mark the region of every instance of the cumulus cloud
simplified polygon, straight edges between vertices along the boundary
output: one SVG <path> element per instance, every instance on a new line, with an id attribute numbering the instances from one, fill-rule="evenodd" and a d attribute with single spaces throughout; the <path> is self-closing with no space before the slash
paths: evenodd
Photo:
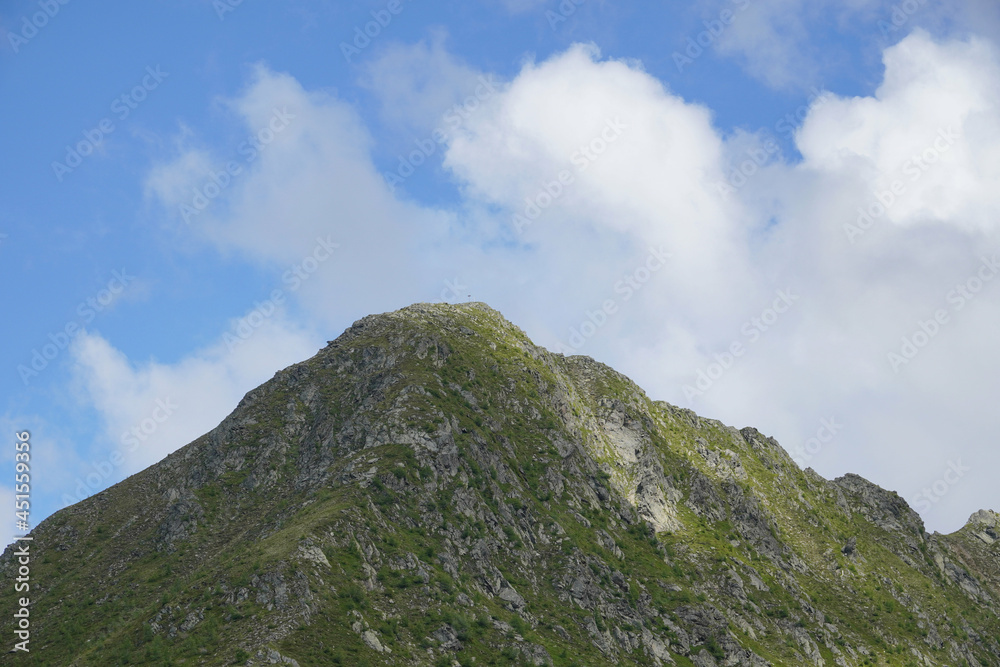
<path id="1" fill-rule="evenodd" d="M 807 10 L 799 0 L 770 0 L 763 2 L 750 2 L 746 0 L 726 0 L 722 2 L 703 3 L 707 10 L 707 24 L 702 22 L 709 34 L 715 37 L 712 43 L 720 54 L 737 58 L 751 74 L 777 89 L 814 83 L 818 77 L 818 66 L 812 54 L 807 54 L 809 46 L 809 31 L 806 24 Z M 724 12 L 735 13 L 735 18 L 727 18 Z"/>
<path id="2" fill-rule="evenodd" d="M 90 454 L 96 463 L 78 468 L 99 475 L 102 485 L 143 469 L 215 427 L 238 403 L 245 393 L 270 378 L 275 371 L 312 356 L 322 344 L 318 335 L 288 321 L 280 304 L 263 303 L 232 323 L 231 329 L 215 344 L 193 353 L 173 364 L 164 364 L 151 360 L 135 364 L 99 334 L 83 333 L 74 341 L 72 352 L 75 378 L 85 398 L 101 415 L 103 430 L 101 444 Z M 84 476 L 89 494 L 99 489 Z"/>
<path id="3" fill-rule="evenodd" d="M 991 185 L 1000 175 L 1000 95 L 995 84 L 1000 79 L 994 47 L 983 39 L 937 44 L 924 31 L 919 31 L 885 52 L 886 77 L 873 97 L 834 100 L 813 112 L 798 134 L 797 143 L 808 167 L 829 171 L 858 171 L 874 192 L 892 191 L 893 182 L 905 184 L 884 216 L 895 224 L 910 224 L 922 220 L 945 221 L 973 229 L 989 229 L 997 225 L 997 198 Z"/>
<path id="4" fill-rule="evenodd" d="M 740 157 L 762 149 L 764 136 L 741 133 L 726 138 L 712 125 L 710 112 L 678 98 L 633 63 L 602 60 L 593 48 L 579 46 L 539 64 L 528 64 L 492 104 L 472 119 L 450 144 L 445 163 L 460 179 L 469 200 L 497 207 L 520 254 L 492 254 L 534 279 L 517 287 L 531 308 L 514 304 L 510 312 L 548 345 L 582 340 L 580 351 L 602 358 L 637 378 L 652 394 L 740 425 L 755 424 L 773 433 L 805 463 L 831 475 L 857 470 L 902 492 L 935 525 L 957 526 L 973 508 L 962 503 L 987 490 L 972 480 L 941 498 L 922 495 L 922 480 L 933 482 L 956 456 L 988 466 L 997 457 L 976 443 L 977 430 L 989 431 L 989 416 L 955 406 L 956 386 L 977 392 L 1000 356 L 987 350 L 994 317 L 988 307 L 1000 294 L 985 289 L 963 302 L 950 291 L 972 279 L 996 249 L 995 124 L 998 120 L 996 55 L 984 40 L 936 41 L 920 30 L 885 52 L 886 80 L 871 97 L 845 98 L 828 95 L 815 102 L 796 138 L 802 163 L 777 162 L 753 170 L 746 184 L 721 197 L 717 183 L 727 182 Z M 662 243 L 674 256 L 627 304 L 613 285 L 641 264 L 643 248 Z M 582 171 L 575 170 L 573 156 L 600 134 L 607 120 L 617 118 L 628 128 Z M 911 352 L 904 344 L 942 309 L 949 317 L 917 355 L 893 367 L 888 353 Z M 541 195 L 563 169 L 574 176 L 560 196 Z M 928 404 L 953 407 L 964 415 L 958 442 L 949 411 L 921 409 Z M 881 215 L 876 205 L 897 179 L 906 183 Z M 839 424 L 835 439 L 815 444 L 826 419 Z M 851 234 L 860 210 L 870 211 L 860 235 Z M 599 313 L 603 298 L 617 299 L 615 314 Z M 915 154 L 925 159 L 921 166 L 907 163 Z"/>
<path id="5" fill-rule="evenodd" d="M 970 474 L 944 497 L 928 498 L 923 485 L 937 480 L 957 457 L 978 467 L 997 463 L 992 449 L 978 445 L 989 428 L 989 411 L 978 412 L 987 379 L 1000 367 L 1000 355 L 989 351 L 988 332 L 1000 323 L 994 314 L 1000 293 L 990 281 L 979 282 L 980 271 L 987 276 L 998 248 L 995 220 L 998 212 L 996 139 L 1000 110 L 995 93 L 999 79 L 995 49 L 984 40 L 938 41 L 918 30 L 885 52 L 885 79 L 872 97 L 831 98 L 813 108 L 795 139 L 804 161 L 796 165 L 782 164 L 753 180 L 739 193 L 744 201 L 757 201 L 757 215 L 777 219 L 767 244 L 761 248 L 761 263 L 801 288 L 800 321 L 766 336 L 771 352 L 745 358 L 700 400 L 723 414 L 740 414 L 740 422 L 770 420 L 788 448 L 799 448 L 816 435 L 822 416 L 835 416 L 847 425 L 832 442 L 823 444 L 804 460 L 830 475 L 857 469 L 908 498 L 935 527 L 956 528 L 971 511 L 968 504 L 978 491 L 980 504 L 989 502 L 989 491 Z M 961 407 L 958 395 L 978 408 Z"/>
<path id="6" fill-rule="evenodd" d="M 450 144 L 444 163 L 463 181 L 468 197 L 504 208 L 513 241 L 537 246 L 557 271 L 579 261 L 591 261 L 587 272 L 575 271 L 571 282 L 589 284 L 586 291 L 597 295 L 643 263 L 650 248 L 662 247 L 674 256 L 655 276 L 665 292 L 683 283 L 685 289 L 672 290 L 671 307 L 705 319 L 713 319 L 716 309 L 741 298 L 748 286 L 740 277 L 748 275 L 746 247 L 751 228 L 743 224 L 738 212 L 719 197 L 716 183 L 722 179 L 722 142 L 712 126 L 710 111 L 671 94 L 663 85 L 634 65 L 616 60 L 601 60 L 595 48 L 579 45 L 543 63 L 527 65 L 504 92 L 468 121 Z"/>
<path id="7" fill-rule="evenodd" d="M 932 526 L 952 529 L 988 499 L 991 486 L 971 471 L 941 497 L 923 495 L 956 458 L 978 471 L 998 462 L 990 447 L 990 380 L 1000 368 L 990 334 L 999 324 L 1000 279 L 960 298 L 998 247 L 996 229 L 997 59 L 994 47 L 980 39 L 946 41 L 918 31 L 884 52 L 885 79 L 871 97 L 817 99 L 795 137 L 802 161 L 791 163 L 774 151 L 737 186 L 721 192 L 744 156 L 766 149 L 767 136 L 746 131 L 726 136 L 714 125 L 710 110 L 679 97 L 633 62 L 602 58 L 593 46 L 577 45 L 542 62 L 528 62 L 512 80 L 500 84 L 448 136 L 442 162 L 458 187 L 459 202 L 444 209 L 424 206 L 395 194 L 372 164 L 372 141 L 353 108 L 331 95 L 304 90 L 292 77 L 260 68 L 245 92 L 229 101 L 234 121 L 253 137 L 270 124 L 275 108 L 287 108 L 295 117 L 191 223 L 192 230 L 223 251 L 236 251 L 275 270 L 287 290 L 298 276 L 295 297 L 309 322 L 342 327 L 353 317 L 422 300 L 464 298 L 467 292 L 501 309 L 543 344 L 598 357 L 631 375 L 653 395 L 738 425 L 755 425 L 778 437 L 803 462 L 830 476 L 854 470 L 900 492 L 923 511 Z M 88 338 L 79 351 L 83 376 L 108 424 L 109 440 L 142 421 L 166 392 L 223 377 L 188 430 L 169 439 L 175 446 L 211 428 L 259 375 L 310 355 L 309 337 L 289 328 L 260 348 L 254 362 L 206 350 L 175 366 L 133 365 L 100 339 Z M 388 100 L 408 99 L 415 126 L 431 123 L 433 108 L 448 102 L 473 73 L 434 44 L 399 48 L 369 70 L 369 84 Z M 225 155 L 194 146 L 152 171 L 150 194 L 173 212 L 208 183 L 204 165 L 224 163 Z M 390 76 L 387 63 L 406 54 L 423 59 L 441 71 L 442 82 Z M 937 158 L 913 181 L 906 162 L 936 145 Z M 339 245 L 321 263 L 315 253 L 321 239 Z M 833 438 L 817 439 L 831 419 L 839 425 Z M 923 342 L 911 359 L 906 341 Z M 238 375 L 245 362 L 259 371 Z M 944 309 L 946 322 L 928 325 Z M 890 352 L 906 359 L 893 368 Z"/>
<path id="8" fill-rule="evenodd" d="M 773 88 L 784 89 L 807 88 L 850 71 L 856 58 L 865 59 L 902 40 L 916 29 L 927 29 L 938 35 L 977 34 L 995 34 L 1000 25 L 1000 8 L 987 0 L 971 0 L 959 3 L 944 3 L 925 0 L 837 0 L 702 0 L 695 8 L 700 20 L 694 23 L 692 38 L 700 37 L 703 46 L 740 63 L 747 72 Z M 850 48 L 833 40 L 823 40 L 819 37 L 827 26 L 836 26 L 841 33 L 857 35 Z"/>
<path id="9" fill-rule="evenodd" d="M 192 190 L 196 185 L 196 180 L 212 173 L 215 166 L 208 151 L 196 148 L 183 150 L 184 138 L 178 137 L 177 144 L 183 151 L 178 160 L 155 166 L 147 177 L 144 188 L 147 196 L 156 198 L 175 207 L 185 204 L 190 204 Z"/>
<path id="10" fill-rule="evenodd" d="M 191 155 L 205 150 L 193 146 L 151 171 L 150 184 L 154 198 L 179 219 L 188 214 L 188 227 L 224 252 L 238 251 L 250 260 L 269 266 L 282 275 L 285 286 L 298 285 L 297 297 L 329 323 L 343 324 L 343 313 L 364 314 L 376 304 L 385 304 L 386 308 L 429 298 L 438 281 L 425 275 L 423 246 L 449 224 L 450 215 L 398 200 L 370 159 L 371 137 L 352 106 L 326 93 L 305 91 L 293 77 L 259 66 L 245 92 L 225 103 L 248 139 L 212 158 L 216 167 L 208 172 L 187 166 L 202 164 Z M 297 282 L 294 276 L 322 244 L 338 246 L 329 258 Z M 174 174 L 169 182 L 181 182 L 178 172 L 186 172 L 187 187 L 168 190 L 183 193 L 180 197 L 163 196 L 167 189 L 155 186 L 164 172 Z M 223 188 L 214 187 L 215 178 L 232 163 L 234 173 Z"/>
<path id="11" fill-rule="evenodd" d="M 478 71 L 459 60 L 445 48 L 446 35 L 442 32 L 435 32 L 430 39 L 413 44 L 396 43 L 388 46 L 380 55 L 364 66 L 360 83 L 378 97 L 382 117 L 391 125 L 401 128 L 422 139 L 439 127 L 446 130 L 451 126 L 442 119 L 453 107 L 465 105 L 465 101 L 486 78 L 484 73 Z"/>

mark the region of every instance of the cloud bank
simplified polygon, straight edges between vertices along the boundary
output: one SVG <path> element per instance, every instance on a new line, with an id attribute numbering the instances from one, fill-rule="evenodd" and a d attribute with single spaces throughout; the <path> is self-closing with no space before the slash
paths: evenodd
<path id="1" fill-rule="evenodd" d="M 183 397 L 184 404 L 129 461 L 144 466 L 214 426 L 245 392 L 279 368 L 314 353 L 320 329 L 334 333 L 358 316 L 421 301 L 473 298 L 488 301 L 549 348 L 595 356 L 634 377 L 650 394 L 738 426 L 754 425 L 775 436 L 799 461 L 830 477 L 853 470 L 900 492 L 935 529 L 954 530 L 978 507 L 996 500 L 987 471 L 997 466 L 991 403 L 1000 356 L 992 337 L 1000 324 L 997 267 L 999 75 L 996 47 L 984 39 L 944 40 L 918 30 L 884 51 L 885 78 L 870 97 L 817 97 L 793 137 L 802 160 L 790 161 L 776 150 L 768 131 L 725 133 L 715 126 L 711 110 L 684 100 L 633 62 L 602 58 L 595 47 L 580 44 L 540 62 L 528 62 L 516 76 L 477 100 L 421 169 L 442 169 L 456 191 L 454 204 L 424 205 L 391 188 L 375 163 L 372 139 L 352 106 L 330 94 L 305 90 L 293 77 L 260 66 L 246 90 L 228 102 L 235 124 L 260 143 L 252 161 L 234 145 L 228 153 L 183 140 L 176 154 L 151 170 L 146 189 L 168 218 L 216 248 L 271 268 L 291 307 L 233 352 L 221 341 L 174 365 L 129 361 L 98 336 L 84 338 L 74 352 L 79 374 L 113 444 L 152 415 L 160 398 Z M 433 85 L 375 62 L 367 84 L 387 100 L 414 99 L 412 118 L 387 118 L 403 127 L 428 128 L 434 106 L 453 103 L 480 75 L 449 57 L 439 45 L 413 47 L 451 83 Z M 205 190 L 230 160 L 241 168 L 212 199 Z M 181 207 L 193 204 L 199 191 L 209 203 L 186 223 Z M 751 48 L 750 37 L 725 48 Z"/>

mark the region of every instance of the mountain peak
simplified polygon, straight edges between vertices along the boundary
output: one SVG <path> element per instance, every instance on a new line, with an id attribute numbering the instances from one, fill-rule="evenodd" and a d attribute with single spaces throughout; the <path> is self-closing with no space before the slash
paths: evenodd
<path id="1" fill-rule="evenodd" d="M 995 511 L 983 509 L 972 514 L 965 527 L 986 544 L 992 544 L 1000 540 L 1000 514 Z"/>
<path id="2" fill-rule="evenodd" d="M 775 440 L 750 427 L 740 430 L 649 397 L 626 376 L 587 357 L 555 355 L 532 343 L 524 332 L 483 303 L 421 304 L 360 319 L 313 357 L 282 371 L 250 393 L 219 426 L 146 470 L 45 520 L 33 533 L 32 627 L 49 664 L 474 664 L 831 665 L 895 664 L 904 652 L 923 665 L 1000 664 L 1000 574 L 997 570 L 996 513 L 977 512 L 968 529 L 949 536 L 927 535 L 919 518 L 899 496 L 853 474 L 831 481 L 799 468 Z M 0 573 L 12 580 L 19 566 L 11 546 L 0 559 Z M 13 610 L 0 617 L 0 630 L 13 632 Z"/>
<path id="3" fill-rule="evenodd" d="M 439 303 L 418 303 L 393 311 L 366 316 L 356 321 L 337 339 L 327 344 L 341 345 L 362 334 L 369 336 L 373 333 L 389 334 L 402 329 L 417 330 L 444 335 L 469 336 L 476 334 L 485 335 L 488 339 L 507 338 L 515 340 L 520 344 L 531 344 L 526 334 L 504 317 L 501 313 L 482 302 L 466 302 L 457 304 Z"/>
<path id="4" fill-rule="evenodd" d="M 993 527 L 1000 525 L 1000 514 L 993 510 L 981 509 L 971 515 L 966 525 L 983 525 Z"/>

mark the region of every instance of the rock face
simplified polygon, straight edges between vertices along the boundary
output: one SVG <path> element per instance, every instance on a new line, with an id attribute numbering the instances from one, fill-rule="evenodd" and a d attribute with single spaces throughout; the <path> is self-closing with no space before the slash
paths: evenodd
<path id="1" fill-rule="evenodd" d="M 5 656 L 2 664 L 90 665 L 363 664 L 420 665 L 1000 665 L 1000 545 L 996 512 L 979 512 L 953 536 L 931 535 L 901 497 L 852 474 L 830 482 L 798 468 L 778 443 L 749 427 L 739 430 L 649 398 L 627 378 L 590 358 L 549 354 L 488 306 L 421 305 L 362 319 L 313 357 L 252 391 L 217 428 L 143 472 L 48 519 L 33 533 L 31 658 Z M 11 582 L 17 563 L 9 548 L 0 559 L 0 574 Z M 13 637 L 13 599 L 6 595 L 0 626 Z"/>
<path id="2" fill-rule="evenodd" d="M 971 533 L 987 545 L 991 545 L 1000 540 L 1000 515 L 996 512 L 988 510 L 980 510 L 971 516 L 967 526 Z"/>

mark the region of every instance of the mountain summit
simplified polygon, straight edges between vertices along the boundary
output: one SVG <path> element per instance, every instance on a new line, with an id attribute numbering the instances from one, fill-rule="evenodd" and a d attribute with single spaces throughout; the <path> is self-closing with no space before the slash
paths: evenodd
<path id="1" fill-rule="evenodd" d="M 1000 515 L 982 510 L 953 535 L 927 534 L 920 518 L 902 498 L 853 474 L 831 481 L 796 465 L 778 443 L 750 427 L 739 430 L 650 398 L 628 378 L 587 357 L 551 354 L 483 303 L 421 305 L 361 319 L 310 359 L 286 369 L 249 393 L 218 427 L 142 472 L 45 520 L 32 534 L 31 654 L 3 654 L 2 664 L 65 665 L 699 665 L 1000 665 Z M 0 559 L 4 580 L 13 582 L 18 568 L 12 545 Z M 7 638 L 15 637 L 11 594 L 0 622 Z"/>

